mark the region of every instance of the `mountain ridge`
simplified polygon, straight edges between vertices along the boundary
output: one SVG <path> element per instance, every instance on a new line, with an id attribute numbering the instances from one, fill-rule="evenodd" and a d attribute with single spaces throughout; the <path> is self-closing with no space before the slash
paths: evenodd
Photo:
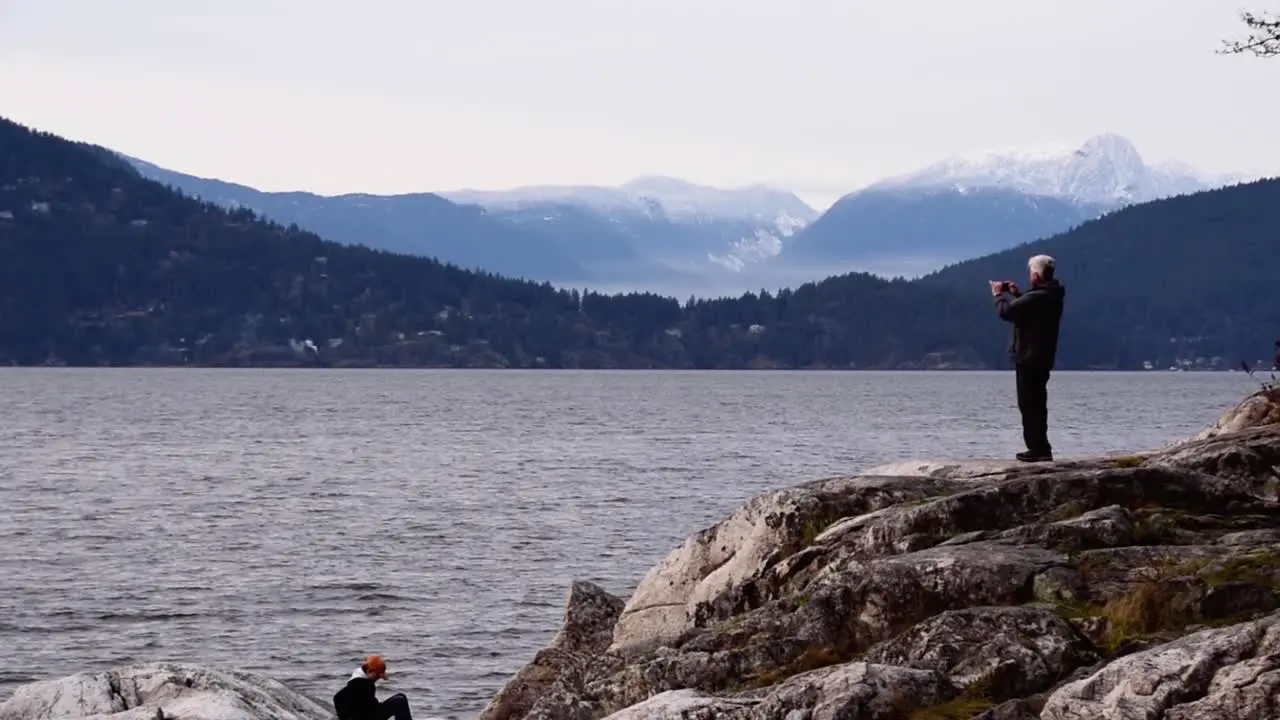
<path id="1" fill-rule="evenodd" d="M 1073 147 L 1062 142 L 1031 149 L 1004 148 L 952 156 L 913 171 L 877 181 L 865 189 L 946 188 L 961 189 L 979 187 L 1012 189 L 1026 194 L 1061 198 L 1084 204 L 1122 205 L 1159 199 L 1218 186 L 1242 178 L 1213 176 L 1178 161 L 1148 165 L 1132 141 L 1117 133 L 1100 133 Z"/>
<path id="2" fill-rule="evenodd" d="M 250 209 L 286 225 L 300 225 L 338 241 L 442 259 L 462 267 L 475 268 L 512 276 L 563 281 L 583 281 L 592 278 L 591 273 L 555 243 L 539 235 L 487 219 L 479 208 L 459 205 L 433 193 L 407 193 L 389 196 L 361 193 L 326 195 L 303 191 L 263 191 L 250 186 L 214 178 L 202 178 L 171 170 L 115 151 L 111 151 L 141 175 L 222 207 Z M 370 226 L 376 224 L 381 230 L 377 242 L 370 242 Z"/>
<path id="3" fill-rule="evenodd" d="M 1071 202 L 1057 197 L 1025 194 L 1011 189 L 983 187 L 960 189 L 936 187 L 915 187 L 898 189 L 874 188 L 847 195 L 835 203 L 824 215 L 809 225 L 782 252 L 782 261 L 792 265 L 816 267 L 871 262 L 940 267 L 953 262 L 987 254 L 1069 230 L 1105 214 L 1110 206 Z"/>
<path id="4" fill-rule="evenodd" d="M 657 202 L 668 217 L 675 219 L 747 219 L 772 221 L 784 216 L 803 225 L 820 214 L 792 192 L 760 183 L 728 188 L 700 184 L 669 176 L 642 175 L 615 186 L 592 184 L 558 185 L 529 185 L 500 190 L 465 189 L 437 193 L 451 200 L 491 208 L 553 203 L 584 205 L 603 211 L 630 211 L 645 214 L 651 209 L 648 201 Z"/>
<path id="5" fill-rule="evenodd" d="M 544 186 L 512 191 L 482 191 L 450 197 L 432 192 L 380 195 L 357 193 L 330 195 L 292 191 L 262 191 L 247 185 L 184 174 L 122 153 L 116 153 L 145 176 L 228 208 L 250 208 L 276 221 L 298 225 L 338 241 L 437 258 L 455 264 L 509 275 L 559 283 L 617 286 L 675 285 L 713 287 L 750 266 L 766 264 L 814 211 L 793 194 L 759 185 L 727 190 L 659 176 L 642 176 L 617 189 L 604 186 Z M 804 216 L 790 216 L 788 208 Z"/>
<path id="6" fill-rule="evenodd" d="M 1113 328 L 1116 359 L 1125 366 L 1239 368 L 1241 361 L 1270 363 L 1272 344 L 1280 335 L 1280 257 L 1273 230 L 1280 217 L 1280 178 L 1264 178 L 1120 208 L 1076 228 L 997 252 L 956 262 L 917 279 L 916 286 L 955 289 L 983 286 L 988 279 L 1025 279 L 1027 258 L 1044 252 L 1058 259 L 1058 276 L 1070 289 L 1067 311 L 1080 317 L 1105 318 L 1104 324 Z"/>
<path id="7" fill-rule="evenodd" d="M 1036 148 L 1010 148 L 952 156 L 916 170 L 884 179 L 842 196 L 820 217 L 807 225 L 782 251 L 780 261 L 794 266 L 815 268 L 873 263 L 936 268 L 1055 235 L 1125 207 L 1220 187 L 1229 180 L 1202 173 L 1184 163 L 1147 164 L 1131 140 L 1115 133 L 1102 133 L 1074 146 L 1062 142 Z"/>
<path id="8" fill-rule="evenodd" d="M 595 230 L 603 236 L 615 231 L 627 237 L 639 255 L 714 283 L 714 275 L 740 273 L 752 266 L 762 267 L 780 254 L 786 242 L 820 214 L 792 192 L 759 183 L 730 188 L 715 187 L 668 176 L 641 175 L 616 186 L 596 185 L 530 185 L 501 190 L 469 190 L 441 193 L 451 200 L 479 205 L 495 218 L 509 220 L 522 214 L 541 213 L 548 224 L 543 228 L 553 234 L 561 229 L 552 225 L 571 212 L 579 223 L 591 222 L 581 213 L 590 213 L 609 228 Z"/>
<path id="9" fill-rule="evenodd" d="M 954 157 L 846 194 L 820 214 L 793 193 L 761 182 L 724 189 L 657 174 L 639 175 L 617 186 L 595 184 L 529 185 L 501 190 L 463 190 L 385 195 L 354 193 L 335 195 L 259 191 L 244 185 L 186 175 L 134 158 L 128 158 L 145 175 L 231 207 L 248 207 L 282 223 L 299 225 L 333 239 L 436 258 L 462 266 L 576 286 L 587 283 L 601 289 L 730 295 L 760 287 L 781 287 L 846 271 L 866 271 L 885 276 L 919 277 L 947 264 L 1046 237 L 1147 197 L 1192 192 L 1206 185 L 1206 176 L 1183 164 L 1147 165 L 1130 140 L 1115 134 L 1099 134 L 1074 147 L 1066 144 Z"/>
<path id="10" fill-rule="evenodd" d="M 1049 249 L 1071 291 L 1058 357 L 1060 369 L 1135 368 L 1145 363 L 1225 369 L 1241 358 L 1268 357 L 1280 322 L 1280 254 L 1275 251 L 1274 228 L 1280 219 L 1280 180 L 1259 181 L 1125 208 L 1047 240 L 994 254 L 919 281 L 887 280 L 864 273 L 845 273 L 779 291 L 683 302 L 652 293 L 602 294 L 467 270 L 437 260 L 326 240 L 309 231 L 190 197 L 142 174 L 104 151 L 0 119 L 0 284 L 0 364 L 285 366 L 372 367 L 966 369 L 1007 367 L 1008 326 L 995 318 L 984 280 L 1025 275 L 1026 254 Z"/>

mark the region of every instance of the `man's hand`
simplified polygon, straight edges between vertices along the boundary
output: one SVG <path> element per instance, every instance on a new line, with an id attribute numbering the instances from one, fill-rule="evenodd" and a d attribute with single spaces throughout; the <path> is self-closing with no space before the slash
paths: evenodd
<path id="1" fill-rule="evenodd" d="M 1002 294 L 1002 289 L 1003 281 L 989 281 L 990 286 L 993 297 L 996 297 Z"/>
<path id="2" fill-rule="evenodd" d="M 1009 281 L 1009 290 L 1014 297 L 1020 297 L 1022 293 L 1021 292 L 1019 287 L 1015 282 Z"/>

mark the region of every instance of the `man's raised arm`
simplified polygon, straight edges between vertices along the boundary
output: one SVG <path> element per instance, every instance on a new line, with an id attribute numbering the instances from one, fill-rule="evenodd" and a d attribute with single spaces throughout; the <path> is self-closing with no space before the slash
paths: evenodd
<path id="1" fill-rule="evenodd" d="M 1012 298 L 1009 293 L 998 293 L 994 299 L 994 304 L 1000 318 L 1005 321 L 1015 323 L 1023 319 L 1027 314 L 1032 298 L 1027 295 L 1019 295 Z"/>

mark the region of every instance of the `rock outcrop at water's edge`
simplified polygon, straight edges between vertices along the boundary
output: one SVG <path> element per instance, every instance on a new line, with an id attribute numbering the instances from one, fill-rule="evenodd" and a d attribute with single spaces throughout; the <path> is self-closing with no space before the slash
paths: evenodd
<path id="1" fill-rule="evenodd" d="M 570 594 L 564 628 L 554 643 L 511 679 L 480 717 L 484 720 L 693 720 L 719 718 L 750 720 L 1008 720 L 1280 718 L 1280 392 L 1253 394 L 1202 434 L 1141 455 L 1029 465 L 999 462 L 904 462 L 854 476 L 816 481 L 754 497 L 724 521 L 687 539 L 647 573 L 625 604 L 594 586 L 578 583 Z"/>
<path id="2" fill-rule="evenodd" d="M 504 686 L 481 714 L 479 720 L 516 717 L 556 719 L 562 711 L 575 712 L 576 699 L 557 692 L 592 672 L 591 664 L 596 655 L 605 651 L 611 642 L 613 628 L 623 607 L 623 600 L 608 593 L 597 585 L 577 580 L 572 587 L 567 601 L 564 624 L 549 646 L 536 654 L 534 660 L 523 668 Z"/>
<path id="3" fill-rule="evenodd" d="M 0 705 L 0 720 L 332 720 L 332 709 L 290 689 L 274 680 L 246 672 L 172 663 L 156 663 L 126 666 L 104 672 L 79 674 L 20 686 L 11 697 Z"/>

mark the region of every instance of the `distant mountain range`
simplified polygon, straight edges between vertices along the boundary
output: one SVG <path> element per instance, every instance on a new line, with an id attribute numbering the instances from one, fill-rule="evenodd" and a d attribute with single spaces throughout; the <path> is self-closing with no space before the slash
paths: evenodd
<path id="1" fill-rule="evenodd" d="M 698 185 L 678 179 L 658 176 L 645 176 L 616 187 L 598 186 L 533 186 L 497 191 L 467 190 L 439 193 L 454 202 L 480 205 L 488 208 L 507 210 L 550 204 L 586 207 L 598 212 L 620 215 L 652 215 L 655 203 L 667 218 L 675 221 L 696 223 L 749 219 L 783 228 L 796 224 L 803 225 L 818 214 L 792 193 L 758 185 L 729 190 Z"/>
<path id="2" fill-rule="evenodd" d="M 1112 133 L 1091 138 L 1078 147 L 995 151 L 972 156 L 951 158 L 908 174 L 883 180 L 843 197 L 787 245 L 780 262 L 817 271 L 859 268 L 868 263 L 900 267 L 907 275 L 1054 235 L 1126 206 L 1218 187 L 1244 178 L 1205 175 L 1183 165 L 1148 166 L 1130 141 Z"/>
<path id="3" fill-rule="evenodd" d="M 461 267 L 523 278 L 580 281 L 591 275 L 574 255 L 552 239 L 489 218 L 480 207 L 459 205 L 430 192 L 387 196 L 360 194 L 324 196 L 306 192 L 265 192 L 247 186 L 214 179 L 201 178 L 162 168 L 146 161 L 122 155 L 144 177 L 172 186 L 185 194 L 230 209 L 246 208 L 284 225 L 295 225 L 339 242 L 395 252 L 435 257 Z"/>
<path id="4" fill-rule="evenodd" d="M 768 267 L 789 239 L 819 214 L 794 194 L 760 185 L 733 189 L 712 188 L 673 178 L 649 176 L 617 186 L 536 186 L 503 191 L 466 190 L 442 193 L 449 200 L 483 206 L 489 218 L 556 239 L 593 272 L 596 285 L 614 289 L 646 289 L 670 291 L 677 287 L 709 294 L 711 289 L 732 286 L 740 277 Z"/>
<path id="5" fill-rule="evenodd" d="M 1077 147 L 1001 151 L 948 159 L 905 175 L 889 178 L 847 195 L 821 215 L 791 192 L 760 185 L 731 189 L 712 188 L 668 177 L 641 177 L 620 186 L 535 186 L 496 191 L 470 190 L 383 196 L 360 194 L 325 196 L 302 192 L 264 192 L 247 186 L 186 175 L 134 158 L 125 158 L 143 175 L 224 207 L 246 207 L 283 224 L 294 224 L 341 242 L 433 257 L 463 267 L 572 286 L 585 285 L 608 291 L 639 289 L 679 295 L 733 295 L 749 289 L 786 286 L 853 269 L 887 275 L 921 276 L 942 266 L 1059 233 L 1124 206 L 1224 185 L 1236 178 L 1209 176 L 1181 165 L 1147 165 L 1131 142 L 1115 134 L 1102 134 Z"/>
<path id="6" fill-rule="evenodd" d="M 1011 149 L 950 158 L 915 172 L 881 181 L 870 187 L 875 190 L 950 190 L 960 193 L 973 189 L 999 189 L 1032 196 L 1046 196 L 1082 206 L 1118 207 L 1190 193 L 1244 179 L 1233 176 L 1210 176 L 1181 163 L 1147 165 L 1135 147 L 1127 138 L 1114 134 L 1102 134 L 1091 138 L 1078 147 L 1058 146 L 1028 150 Z"/>
<path id="7" fill-rule="evenodd" d="M 1260 181 L 1126 207 L 1046 239 L 943 268 L 914 281 L 888 280 L 861 273 L 842 274 L 786 289 L 691 301 L 649 293 L 606 294 L 471 272 L 430 259 L 325 240 L 312 232 L 184 196 L 143 176 L 115 153 L 0 120 L 0 308 L 0 365 L 253 365 L 616 368 L 1007 368 L 1008 326 L 994 317 L 986 280 L 1025 277 L 1026 256 L 1043 251 L 1057 256 L 1068 293 L 1058 368 L 1229 368 L 1269 361 L 1280 322 L 1280 260 L 1273 231 L 1280 216 L 1280 180 Z M 418 199 L 439 212 L 423 216 L 464 232 L 496 232 L 489 214 L 429 194 Z M 374 208 L 373 220 L 406 200 L 349 196 L 351 206 Z M 291 207 L 290 194 L 280 194 L 278 207 Z M 1150 263 L 1152 248 L 1160 248 L 1159 262 Z"/>
<path id="8" fill-rule="evenodd" d="M 617 288 L 659 285 L 695 288 L 716 284 L 718 276 L 730 276 L 749 265 L 765 262 L 780 253 L 783 243 L 818 214 L 792 193 L 760 186 L 729 190 L 696 185 L 672 178 L 644 177 L 619 187 L 534 187 L 503 191 L 465 191 L 380 196 L 361 194 L 326 196 L 303 192 L 265 192 L 247 186 L 182 174 L 133 157 L 122 156 L 147 178 L 162 182 L 193 196 L 228 208 L 248 208 L 282 224 L 294 224 L 341 242 L 432 257 L 467 268 L 563 284 L 580 284 Z"/>
<path id="9" fill-rule="evenodd" d="M 707 273 L 708 263 L 735 273 L 754 263 L 764 262 L 780 253 L 784 242 L 819 215 L 795 194 L 761 185 L 730 190 L 697 185 L 674 178 L 652 176 L 642 177 L 617 187 L 591 186 L 535 186 L 503 191 L 465 190 L 441 194 L 452 201 L 483 206 L 491 216 L 526 228 L 541 224 L 541 230 L 553 236 L 589 232 L 597 236 L 597 244 L 612 234 L 611 243 L 632 248 L 644 257 L 692 273 Z"/>

